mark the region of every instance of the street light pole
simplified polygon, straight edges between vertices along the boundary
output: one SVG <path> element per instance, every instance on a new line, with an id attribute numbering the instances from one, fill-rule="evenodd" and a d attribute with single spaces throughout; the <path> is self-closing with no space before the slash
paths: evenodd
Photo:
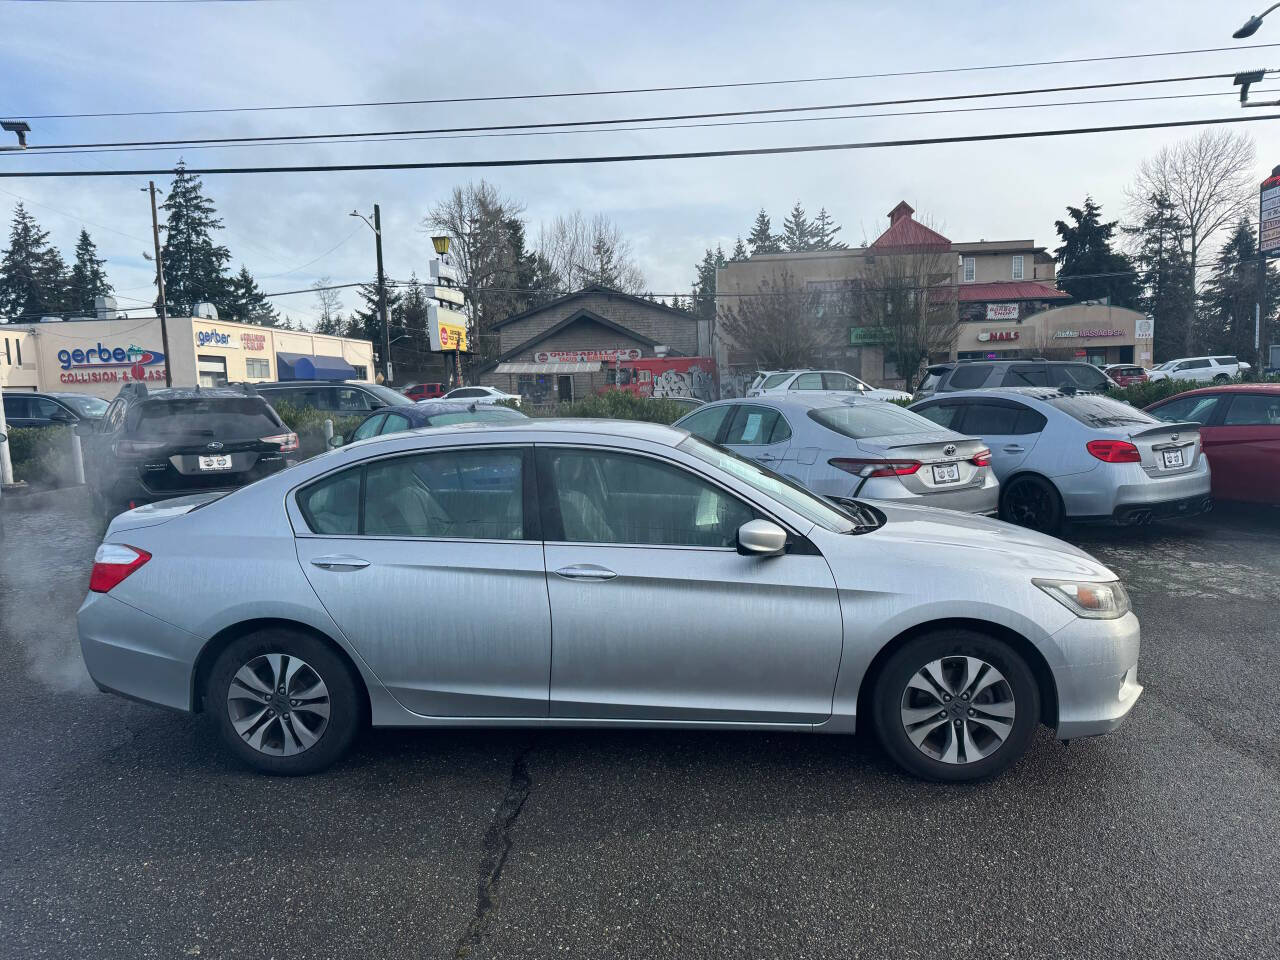
<path id="1" fill-rule="evenodd" d="M 167 307 L 161 245 L 159 239 L 159 229 L 156 198 L 156 190 L 154 181 L 149 181 L 148 189 L 150 198 L 154 251 L 156 266 L 156 279 L 158 291 L 158 313 L 160 321 L 162 344 L 165 360 L 165 387 L 172 387 L 172 361 L 167 334 Z"/>
<path id="2" fill-rule="evenodd" d="M 386 304 L 386 291 L 383 261 L 382 239 L 380 215 L 380 205 L 375 203 L 373 209 L 373 218 L 372 222 L 357 211 L 352 211 L 351 216 L 360 218 L 373 230 L 375 237 L 379 321 L 382 329 L 382 348 L 384 385 L 391 386 L 392 368 L 390 349 L 389 321 Z"/>

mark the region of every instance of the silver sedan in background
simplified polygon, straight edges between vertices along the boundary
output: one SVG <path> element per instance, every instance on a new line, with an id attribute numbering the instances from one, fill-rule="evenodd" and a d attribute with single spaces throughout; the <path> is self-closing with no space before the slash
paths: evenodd
<path id="1" fill-rule="evenodd" d="M 313 773 L 342 756 L 363 724 L 438 728 L 490 726 L 645 726 L 846 733 L 870 725 L 891 757 L 916 776 L 951 781 L 993 776 L 1019 758 L 1043 722 L 1064 739 L 1106 733 L 1122 722 L 1138 699 L 1139 626 L 1115 573 L 1067 543 L 982 517 L 892 504 L 846 510 L 683 430 L 632 421 L 531 421 L 412 430 L 354 442 L 222 497 L 202 494 L 131 511 L 114 519 L 97 553 L 78 623 L 84 662 L 100 688 L 187 712 L 207 712 L 230 752 L 262 772 Z"/>
<path id="2" fill-rule="evenodd" d="M 721 401 L 707 405 L 677 421 L 675 425 L 793 479 L 811 491 L 827 497 L 898 501 L 981 514 L 993 514 L 998 510 L 999 484 L 990 466 L 990 452 L 983 442 L 938 425 L 897 405 L 880 401 L 787 394 Z"/>

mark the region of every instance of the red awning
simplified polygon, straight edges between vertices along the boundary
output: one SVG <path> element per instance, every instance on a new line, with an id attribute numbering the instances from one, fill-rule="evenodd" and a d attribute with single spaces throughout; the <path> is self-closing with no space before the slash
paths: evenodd
<path id="1" fill-rule="evenodd" d="M 1035 281 L 1004 281 L 998 282 L 959 284 L 957 297 L 960 302 L 1012 301 L 1019 300 L 1070 299 L 1070 295 L 1044 283 Z"/>

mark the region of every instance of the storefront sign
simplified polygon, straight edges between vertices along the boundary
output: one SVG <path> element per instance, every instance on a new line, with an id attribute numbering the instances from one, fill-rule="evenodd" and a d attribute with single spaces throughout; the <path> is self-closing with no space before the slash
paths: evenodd
<path id="1" fill-rule="evenodd" d="M 1260 189 L 1260 218 L 1259 252 L 1266 257 L 1280 256 L 1280 176 L 1273 175 L 1262 182 Z"/>
<path id="2" fill-rule="evenodd" d="M 534 353 L 534 363 L 559 363 L 602 362 L 609 363 L 639 360 L 642 356 L 641 350 L 636 348 L 570 351 L 543 351 Z"/>
<path id="3" fill-rule="evenodd" d="M 982 331 L 978 333 L 977 340 L 981 343 L 1003 341 L 1014 341 L 1018 340 L 1020 331 L 1016 330 L 995 330 L 991 331 Z"/>
<path id="4" fill-rule="evenodd" d="M 1135 340 L 1141 341 L 1146 340 L 1152 340 L 1154 335 L 1154 319 L 1151 315 L 1146 315 L 1135 323 Z"/>
<path id="5" fill-rule="evenodd" d="M 229 346 L 231 342 L 231 335 L 217 330 L 197 330 L 196 334 L 197 346 L 201 347 L 210 346 Z"/>
<path id="6" fill-rule="evenodd" d="M 246 332 L 242 332 L 240 337 L 242 349 L 253 351 L 264 351 L 266 348 L 266 339 L 265 334 Z"/>
<path id="7" fill-rule="evenodd" d="M 428 304 L 428 332 L 430 348 L 434 351 L 450 351 L 469 352 L 465 314 L 433 304 Z"/>
<path id="8" fill-rule="evenodd" d="M 1125 331 L 1114 329 L 1097 329 L 1065 330 L 1055 331 L 1054 339 L 1089 338 L 1100 338 L 1123 337 L 1127 335 Z"/>
<path id="9" fill-rule="evenodd" d="M 991 321 L 1017 320 L 1019 316 L 1019 304 L 1015 303 L 995 303 L 986 305 L 986 320 Z"/>
<path id="10" fill-rule="evenodd" d="M 95 347 L 86 349 L 65 349 L 58 351 L 57 356 L 62 372 L 59 377 L 61 383 L 71 384 L 165 380 L 165 356 L 158 351 L 144 349 L 135 345 L 127 347 L 107 347 L 99 341 Z"/>

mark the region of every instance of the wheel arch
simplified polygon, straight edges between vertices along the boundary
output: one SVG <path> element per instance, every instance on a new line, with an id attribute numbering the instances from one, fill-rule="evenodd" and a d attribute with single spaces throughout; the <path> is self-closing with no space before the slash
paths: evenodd
<path id="1" fill-rule="evenodd" d="M 1034 643 L 1018 632 L 1004 625 L 973 618 L 944 618 L 920 623 L 903 630 L 878 651 L 864 673 L 858 689 L 856 717 L 869 719 L 873 717 L 871 700 L 875 686 L 886 662 L 904 645 L 917 637 L 948 629 L 964 629 L 985 634 L 1008 644 L 1025 660 L 1035 679 L 1040 696 L 1041 715 L 1040 722 L 1047 726 L 1056 728 L 1059 714 L 1057 687 L 1051 667 Z"/>
<path id="2" fill-rule="evenodd" d="M 371 719 L 371 705 L 370 696 L 365 679 L 357 665 L 344 647 L 322 631 L 310 625 L 291 619 L 265 617 L 238 622 L 219 631 L 204 645 L 197 657 L 192 673 L 191 703 L 193 713 L 203 712 L 204 693 L 214 664 L 219 656 L 232 642 L 256 632 L 271 629 L 287 630 L 309 636 L 323 643 L 335 653 L 348 669 L 361 700 L 360 712 L 363 723 L 367 726 Z"/>
<path id="3" fill-rule="evenodd" d="M 1003 508 L 1004 498 L 1008 487 L 1018 480 L 1026 478 L 1034 478 L 1047 483 L 1057 496 L 1063 513 L 1063 517 L 1065 521 L 1065 500 L 1061 490 L 1052 478 L 1036 470 L 1020 467 L 1013 473 L 1000 482 L 1000 507 Z"/>

